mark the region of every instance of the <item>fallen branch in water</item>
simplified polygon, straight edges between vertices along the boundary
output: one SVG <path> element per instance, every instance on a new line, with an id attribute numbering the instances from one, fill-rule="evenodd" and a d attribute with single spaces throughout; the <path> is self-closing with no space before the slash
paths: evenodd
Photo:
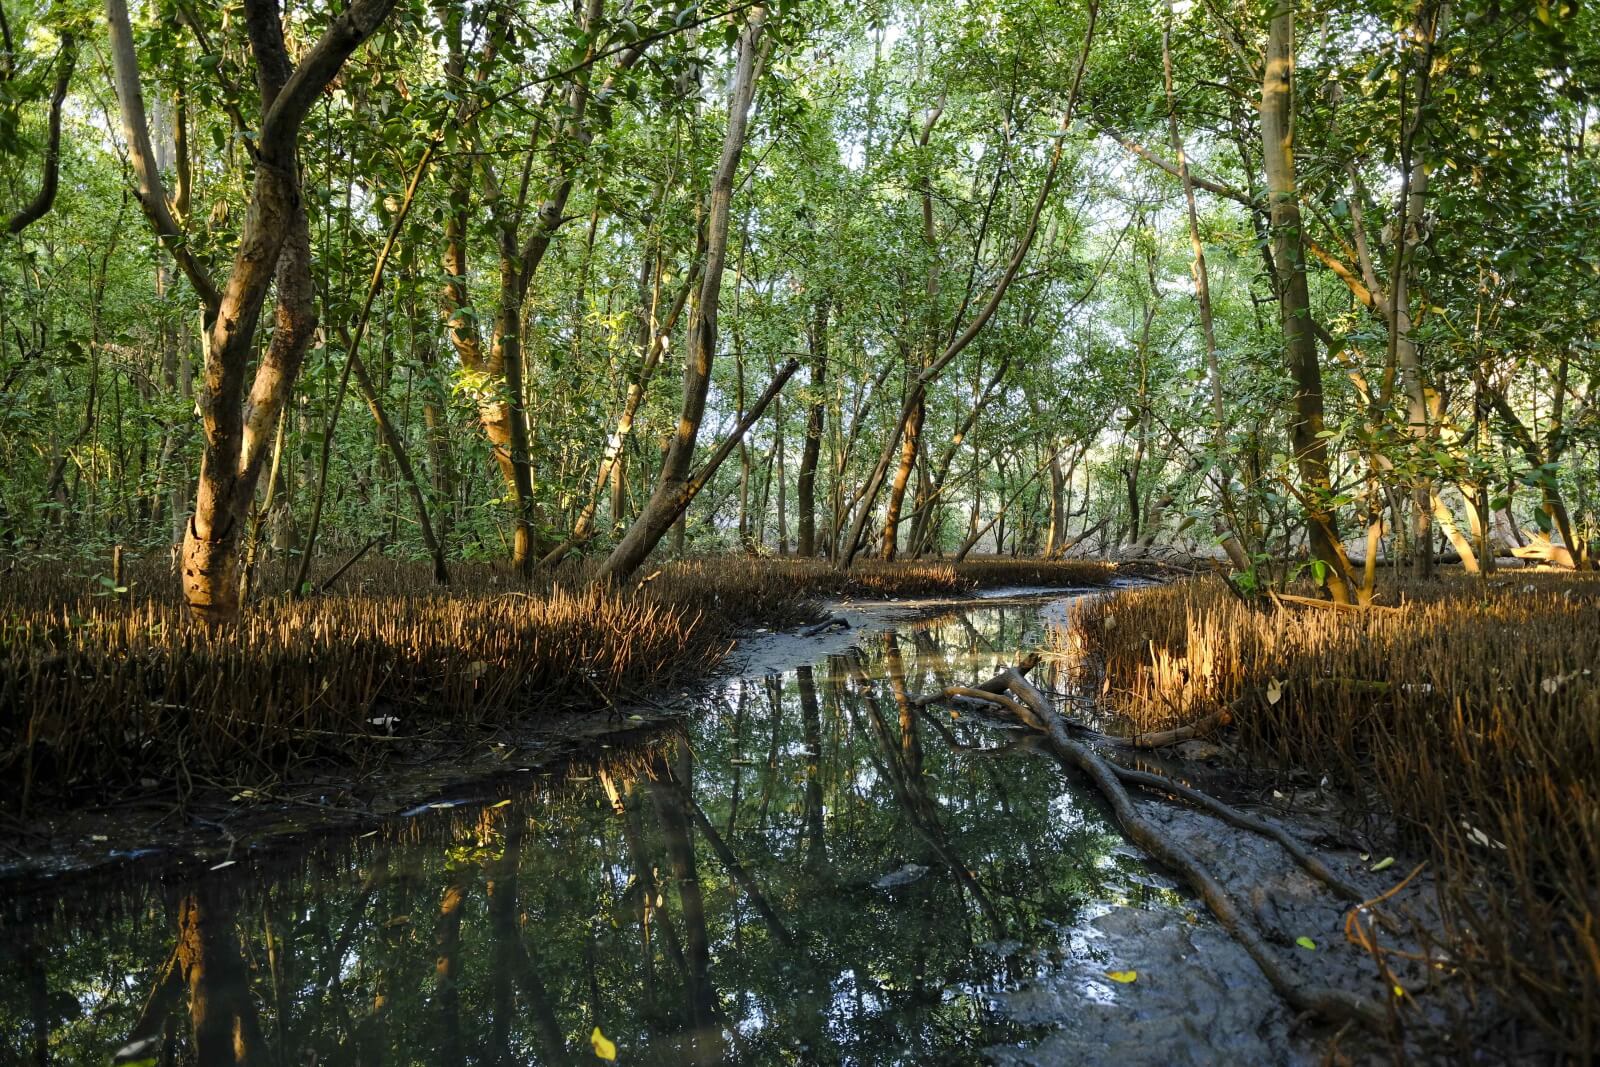
<path id="1" fill-rule="evenodd" d="M 1356 1020 L 1381 1031 L 1388 1028 L 1391 1019 L 1385 1008 L 1370 998 L 1343 990 L 1300 981 L 1285 968 L 1262 936 L 1217 878 L 1188 850 L 1140 812 L 1124 786 L 1116 767 L 1067 735 L 1065 723 L 1043 696 L 1015 670 L 1006 673 L 1014 704 L 1027 706 L 1019 720 L 1041 733 L 1059 763 L 1084 773 L 1108 802 L 1122 830 L 1132 842 L 1182 877 L 1204 902 L 1218 921 L 1252 958 L 1280 996 L 1294 1008 L 1335 1021 Z M 1173 784 L 1163 780 L 1161 788 L 1171 789 Z"/>
<path id="2" fill-rule="evenodd" d="M 1028 717 L 1026 709 L 1013 698 L 1004 694 L 989 692 L 979 688 L 959 686 L 952 686 L 943 690 L 939 698 L 961 698 L 986 702 L 1002 708 L 1020 720 L 1027 721 Z"/>
<path id="3" fill-rule="evenodd" d="M 834 629 L 850 629 L 850 624 L 847 619 L 840 616 L 834 615 L 820 622 L 801 631 L 802 635 L 807 637 L 818 636 Z"/>
<path id="4" fill-rule="evenodd" d="M 951 687 L 913 701 L 916 706 L 922 707 L 956 697 L 977 700 L 988 701 L 991 696 L 1005 693 L 1008 685 L 1007 674 L 1013 670 L 1024 676 L 1042 662 L 1042 657 L 1037 652 L 1029 652 L 1018 664 L 1015 668 L 1006 668 L 988 680 L 972 687 Z"/>
<path id="5" fill-rule="evenodd" d="M 1231 723 L 1232 709 L 1222 709 L 1189 725 L 1125 737 L 1102 732 L 1081 723 L 1063 719 L 1064 725 L 1069 729 L 1103 743 L 1142 750 L 1151 750 L 1177 744 L 1204 736 Z M 1038 663 L 1038 656 L 1031 655 L 1016 668 L 1009 668 L 977 687 L 952 686 L 914 702 L 919 706 L 955 699 L 982 701 L 1000 706 L 1017 718 L 1024 718 L 1015 700 L 1004 695 L 1009 684 L 1006 676 L 1013 672 L 1021 676 Z"/>

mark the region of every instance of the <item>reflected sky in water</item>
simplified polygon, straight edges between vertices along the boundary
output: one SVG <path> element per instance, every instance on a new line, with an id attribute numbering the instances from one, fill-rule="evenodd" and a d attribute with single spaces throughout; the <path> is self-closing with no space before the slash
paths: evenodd
<path id="1" fill-rule="evenodd" d="M 494 804 L 437 812 L 360 837 L 321 841 L 286 858 L 246 860 L 196 881 L 137 874 L 98 882 L 91 894 L 14 901 L 0 933 L 0 1046 L 20 1063 L 103 1063 L 120 1049 L 127 1062 L 285 1065 L 598 1063 L 590 1038 L 597 1027 L 629 1063 L 971 1063 L 985 1047 L 1036 1036 L 1004 1016 L 992 996 L 1046 971 L 1073 949 L 1074 926 L 1113 903 L 1172 903 L 1110 828 L 1101 809 L 1001 726 L 914 700 L 942 686 L 983 680 L 1045 639 L 1038 605 L 977 606 L 863 638 L 862 649 L 781 676 L 732 682 L 711 698 L 682 732 Z M 1066 686 L 1048 661 L 1036 676 L 1048 687 Z"/>

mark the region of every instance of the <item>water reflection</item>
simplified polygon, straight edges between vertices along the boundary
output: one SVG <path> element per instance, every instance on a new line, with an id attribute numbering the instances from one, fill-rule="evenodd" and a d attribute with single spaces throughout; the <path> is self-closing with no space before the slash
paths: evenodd
<path id="1" fill-rule="evenodd" d="M 120 1048 L 125 1060 L 175 1064 L 596 1063 L 589 1037 L 597 1027 L 633 1063 L 970 1061 L 983 1046 L 1028 1036 L 995 1008 L 990 995 L 1048 969 L 1084 911 L 1127 896 L 1139 873 L 1095 807 L 1079 801 L 1052 763 L 1010 751 L 1004 730 L 915 702 L 918 693 L 984 678 L 1042 636 L 1036 607 L 980 607 L 868 639 L 863 650 L 779 677 L 732 683 L 684 733 L 553 788 L 467 813 L 449 812 L 274 864 L 241 865 L 178 888 L 134 880 L 90 901 L 20 901 L 1 933 L 7 955 L 0 978 L 0 1044 L 24 1063 L 102 1062 Z"/>

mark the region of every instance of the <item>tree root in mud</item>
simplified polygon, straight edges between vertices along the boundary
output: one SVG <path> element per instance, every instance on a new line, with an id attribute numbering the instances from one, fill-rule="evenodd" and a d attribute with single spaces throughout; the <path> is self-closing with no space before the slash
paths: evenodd
<path id="1" fill-rule="evenodd" d="M 1366 996 L 1302 980 L 1283 965 L 1256 927 L 1217 878 L 1192 853 L 1139 811 L 1125 787 L 1124 782 L 1179 795 L 1233 826 L 1264 835 L 1283 847 L 1301 866 L 1341 896 L 1358 901 L 1365 896 L 1310 854 L 1282 829 L 1232 807 L 1204 793 L 1160 776 L 1117 766 L 1068 736 L 1066 723 L 1049 702 L 1017 669 L 1007 669 L 982 686 L 951 688 L 945 693 L 988 701 L 1038 733 L 1061 765 L 1084 773 L 1110 805 L 1119 824 L 1130 841 L 1183 878 L 1222 925 L 1256 963 L 1276 991 L 1293 1008 L 1336 1022 L 1356 1021 L 1378 1030 L 1388 1030 L 1393 1020 L 1388 1008 Z"/>

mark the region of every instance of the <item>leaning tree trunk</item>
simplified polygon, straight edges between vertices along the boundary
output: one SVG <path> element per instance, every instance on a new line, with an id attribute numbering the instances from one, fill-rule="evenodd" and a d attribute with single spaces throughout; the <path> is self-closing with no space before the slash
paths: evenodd
<path id="1" fill-rule="evenodd" d="M 711 189 L 706 258 L 695 320 L 692 327 L 684 372 L 684 386 L 680 418 L 650 499 L 596 575 L 597 580 L 621 580 L 637 569 L 683 512 L 699 487 L 691 476 L 696 444 L 706 405 L 717 338 L 717 318 L 728 242 L 730 214 L 736 173 L 745 142 L 750 112 L 765 51 L 761 38 L 766 18 L 765 7 L 751 8 L 739 40 L 737 65 L 721 156 Z"/>
<path id="2" fill-rule="evenodd" d="M 919 395 L 902 428 L 899 462 L 890 489 L 883 530 L 881 556 L 886 561 L 893 561 L 897 554 L 898 531 L 905 494 L 920 445 L 921 432 L 926 416 L 926 393 L 919 390 Z"/>

